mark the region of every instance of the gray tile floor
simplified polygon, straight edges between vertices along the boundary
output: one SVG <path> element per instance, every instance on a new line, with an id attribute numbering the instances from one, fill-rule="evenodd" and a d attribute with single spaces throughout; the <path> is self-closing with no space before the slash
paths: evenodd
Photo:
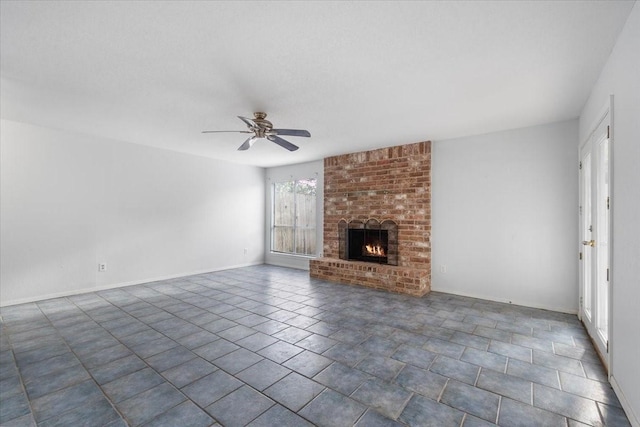
<path id="1" fill-rule="evenodd" d="M 0 423 L 4 426 L 245 426 L 395 426 L 480 426 L 484 425 L 529 426 L 630 425 L 576 316 L 438 293 L 418 298 L 310 279 L 307 272 L 270 266 L 258 266 L 211 273 L 4 308 L 1 313 Z"/>

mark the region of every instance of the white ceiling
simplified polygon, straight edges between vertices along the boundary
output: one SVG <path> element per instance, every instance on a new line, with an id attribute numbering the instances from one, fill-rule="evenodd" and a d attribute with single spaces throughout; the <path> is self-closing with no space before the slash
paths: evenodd
<path id="1" fill-rule="evenodd" d="M 1 1 L 1 117 L 242 163 L 267 167 L 320 159 L 327 156 L 426 140 L 439 140 L 565 120 L 577 117 L 633 6 L 633 1 L 565 1 L 285 2 L 5 1 Z M 245 138 L 242 134 L 200 134 L 201 130 L 246 130 L 236 115 L 251 116 L 253 111 L 266 111 L 275 127 L 309 129 L 313 138 L 284 137 L 302 148 L 293 154 L 263 139 L 247 152 L 235 151 Z"/>

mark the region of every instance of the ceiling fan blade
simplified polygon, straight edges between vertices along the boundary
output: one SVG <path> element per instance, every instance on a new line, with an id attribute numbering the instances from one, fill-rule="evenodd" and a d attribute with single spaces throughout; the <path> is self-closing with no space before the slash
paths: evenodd
<path id="1" fill-rule="evenodd" d="M 254 132 L 248 131 L 213 131 L 206 130 L 201 132 L 202 133 L 252 133 Z"/>
<path id="2" fill-rule="evenodd" d="M 272 129 L 271 132 L 272 132 L 276 135 L 285 135 L 303 137 L 309 137 L 311 136 L 309 132 L 310 131 L 305 130 L 291 129 Z"/>
<path id="3" fill-rule="evenodd" d="M 253 136 L 249 138 L 238 148 L 238 151 L 243 151 L 247 150 L 256 142 L 258 138 L 254 136 Z"/>
<path id="4" fill-rule="evenodd" d="M 250 128 L 248 129 L 253 129 L 258 127 L 255 122 L 251 119 L 244 117 L 240 116 L 236 116 L 240 119 Z"/>
<path id="5" fill-rule="evenodd" d="M 294 151 L 298 150 L 299 147 L 275 135 L 268 135 L 267 139 L 273 142 L 290 151 Z"/>

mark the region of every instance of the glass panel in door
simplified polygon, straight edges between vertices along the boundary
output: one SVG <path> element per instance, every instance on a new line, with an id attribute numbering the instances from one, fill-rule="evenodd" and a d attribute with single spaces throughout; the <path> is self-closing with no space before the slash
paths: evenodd
<path id="1" fill-rule="evenodd" d="M 591 201 L 592 199 L 591 195 L 592 191 L 591 182 L 592 178 L 591 173 L 591 153 L 588 151 L 582 160 L 581 166 L 582 170 L 581 181 L 582 192 L 581 219 L 581 236 L 584 247 L 582 251 L 583 255 L 582 270 L 582 300 L 584 313 L 586 320 L 591 321 L 592 317 L 592 297 L 593 279 L 592 274 L 593 270 L 592 259 L 592 253 L 589 244 L 593 239 L 593 234 Z"/>
<path id="2" fill-rule="evenodd" d="M 608 310 L 609 302 L 609 282 L 610 278 L 609 263 L 609 209 L 610 205 L 609 192 L 609 138 L 601 138 L 597 145 L 598 157 L 597 155 L 596 194 L 597 199 L 596 208 L 596 227 L 598 238 L 596 248 L 597 268 L 596 299 L 598 305 L 597 309 L 596 326 L 601 339 L 606 343 L 608 340 L 608 322 L 609 314 Z"/>
<path id="3" fill-rule="evenodd" d="M 609 318 L 610 284 L 611 275 L 610 262 L 610 162 L 609 118 L 607 113 L 581 149 L 580 198 L 580 250 L 581 254 L 580 277 L 580 317 L 593 341 L 605 364 L 608 365 Z"/>

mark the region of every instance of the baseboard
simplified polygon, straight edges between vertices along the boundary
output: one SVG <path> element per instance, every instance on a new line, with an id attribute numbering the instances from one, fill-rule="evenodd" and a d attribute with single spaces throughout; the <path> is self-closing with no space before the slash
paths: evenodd
<path id="1" fill-rule="evenodd" d="M 626 414 L 629 421 L 633 427 L 640 427 L 640 418 L 634 411 L 634 409 L 617 382 L 613 374 L 610 378 L 610 383 L 624 410 Z"/>
<path id="2" fill-rule="evenodd" d="M 495 297 L 452 291 L 448 289 L 442 289 L 432 286 L 431 291 L 444 293 L 461 296 L 468 297 L 490 301 L 533 308 L 577 315 L 577 309 L 571 309 L 560 307 L 554 307 L 528 303 L 524 301 L 518 301 Z"/>
<path id="3" fill-rule="evenodd" d="M 195 275 L 227 270 L 258 265 L 262 265 L 263 261 L 253 263 L 248 263 L 222 267 L 214 269 L 207 269 L 163 276 L 142 279 L 99 286 L 43 295 L 0 302 L 0 307 L 5 307 L 57 298 L 65 297 L 106 290 L 136 285 L 158 281 L 166 280 Z"/>

